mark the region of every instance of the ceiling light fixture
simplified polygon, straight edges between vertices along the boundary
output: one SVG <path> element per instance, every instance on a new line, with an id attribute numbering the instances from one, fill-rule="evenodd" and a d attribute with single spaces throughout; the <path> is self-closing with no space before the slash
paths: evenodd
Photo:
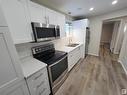
<path id="1" fill-rule="evenodd" d="M 114 5 L 118 3 L 118 2 L 119 1 L 115 0 L 112 2 L 112 5 Z"/>
<path id="2" fill-rule="evenodd" d="M 77 8 L 77 10 L 82 10 L 82 8 Z"/>
<path id="3" fill-rule="evenodd" d="M 92 7 L 88 10 L 93 11 L 95 9 Z"/>

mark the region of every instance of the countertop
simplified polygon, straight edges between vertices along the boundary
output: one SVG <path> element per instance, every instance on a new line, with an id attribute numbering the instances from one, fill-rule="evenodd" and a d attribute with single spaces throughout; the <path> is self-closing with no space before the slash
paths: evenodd
<path id="1" fill-rule="evenodd" d="M 40 70 L 46 67 L 48 65 L 36 59 L 31 56 L 28 57 L 27 57 L 21 60 L 21 65 L 23 72 L 25 78 L 28 78 L 29 77 Z M 66 46 L 56 47 L 56 51 L 57 50 L 63 51 L 68 53 L 72 51 L 82 45 L 83 45 L 81 42 L 80 44 L 74 47 L 69 47 L 65 45 Z"/>
<path id="2" fill-rule="evenodd" d="M 31 56 L 30 56 L 26 58 L 21 60 L 21 65 L 23 72 L 25 78 L 27 78 L 33 74 L 46 67 L 48 65 L 36 59 Z"/>
<path id="3" fill-rule="evenodd" d="M 77 43 L 80 44 L 74 47 L 68 47 L 67 45 L 59 47 L 56 47 L 56 51 L 57 50 L 63 51 L 68 53 L 72 51 L 78 47 L 84 44 L 81 43 Z"/>

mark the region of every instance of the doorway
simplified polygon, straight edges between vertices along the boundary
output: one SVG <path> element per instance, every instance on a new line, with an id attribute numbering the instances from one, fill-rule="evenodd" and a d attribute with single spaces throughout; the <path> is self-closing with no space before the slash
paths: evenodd
<path id="1" fill-rule="evenodd" d="M 119 20 L 117 21 L 104 21 L 102 27 L 102 31 L 100 45 L 101 48 L 104 47 L 108 49 L 109 49 L 109 51 L 113 54 L 119 55 L 121 47 L 119 45 L 121 41 L 122 43 L 122 39 L 120 42 L 121 36 L 122 38 L 120 31 L 121 21 Z"/>

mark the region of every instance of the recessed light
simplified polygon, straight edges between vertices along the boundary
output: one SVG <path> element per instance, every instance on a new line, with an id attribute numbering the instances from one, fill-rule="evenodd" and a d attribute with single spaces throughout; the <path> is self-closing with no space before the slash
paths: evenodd
<path id="1" fill-rule="evenodd" d="M 115 0 L 112 2 L 112 5 L 114 5 L 118 3 L 118 2 L 119 1 Z"/>
<path id="2" fill-rule="evenodd" d="M 69 15 L 71 15 L 71 12 L 68 12 Z"/>
<path id="3" fill-rule="evenodd" d="M 95 9 L 92 7 L 88 10 L 93 11 Z"/>

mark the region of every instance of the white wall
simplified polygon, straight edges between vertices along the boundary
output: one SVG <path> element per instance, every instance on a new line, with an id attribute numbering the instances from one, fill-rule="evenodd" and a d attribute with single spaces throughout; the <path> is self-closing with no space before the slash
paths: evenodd
<path id="1" fill-rule="evenodd" d="M 89 19 L 90 23 L 90 27 L 91 35 L 90 34 L 91 38 L 90 36 L 91 40 L 90 38 L 89 50 L 89 54 L 95 55 L 98 56 L 99 54 L 99 48 L 101 36 L 102 26 L 102 22 L 105 20 L 114 18 L 123 16 L 127 16 L 127 9 L 123 9 L 123 10 L 116 11 L 111 13 L 99 16 L 91 17 Z"/>
<path id="2" fill-rule="evenodd" d="M 110 43 L 112 38 L 113 29 L 114 27 L 114 23 L 105 23 L 107 24 L 103 24 L 101 36 L 101 43 Z"/>

